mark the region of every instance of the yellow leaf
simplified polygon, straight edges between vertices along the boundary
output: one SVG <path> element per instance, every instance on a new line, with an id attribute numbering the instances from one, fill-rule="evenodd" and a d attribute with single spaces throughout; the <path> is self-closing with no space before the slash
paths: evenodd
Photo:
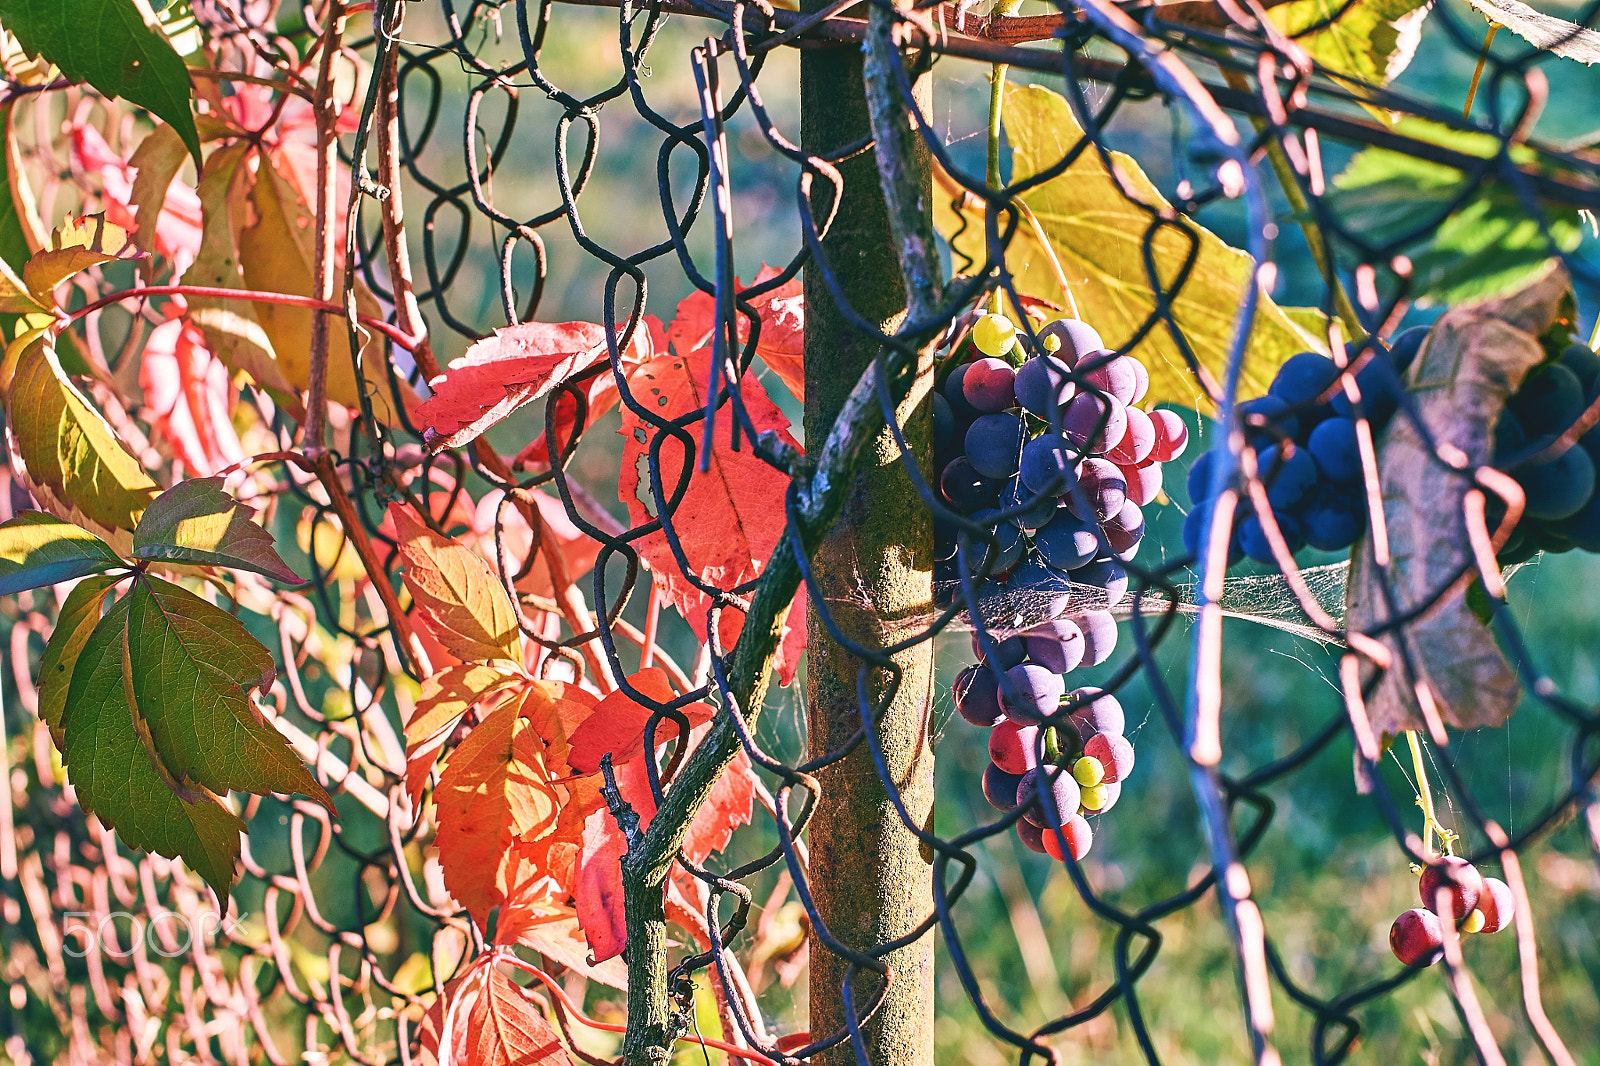
<path id="1" fill-rule="evenodd" d="M 416 602 L 423 621 L 436 638 L 450 652 L 468 663 L 504 660 L 521 664 L 521 634 L 515 610 L 498 577 L 479 555 L 450 538 L 435 533 L 398 504 L 391 504 L 388 510 L 396 528 L 401 556 L 405 564 L 404 581 Z"/>
<path id="2" fill-rule="evenodd" d="M 145 254 L 132 241 L 129 231 L 107 221 L 103 214 L 91 214 L 75 220 L 70 218 L 52 234 L 50 246 L 34 254 L 24 266 L 22 276 L 28 290 L 40 305 L 53 305 L 55 287 L 88 267 L 123 259 L 141 258 Z"/>
<path id="3" fill-rule="evenodd" d="M 1144 261 L 1144 238 L 1155 213 L 1170 206 L 1131 157 L 1110 153 L 1121 184 L 1106 171 L 1096 151 L 1082 152 L 1063 173 L 1019 196 L 1038 218 L 1065 273 L 1081 315 L 1114 348 L 1127 344 L 1156 308 L 1156 299 Z M 1201 368 L 1218 383 L 1224 379 L 1229 348 L 1246 286 L 1255 284 L 1251 259 L 1200 226 L 1190 223 L 1200 244 L 1188 276 L 1180 278 L 1192 241 L 1173 227 L 1164 227 L 1153 239 L 1152 255 L 1162 290 L 1179 289 L 1171 299 L 1174 316 Z M 1013 184 L 1056 165 L 1083 137 L 1065 98 L 1040 86 L 1019 86 L 1009 91 L 1004 111 L 1007 136 L 1013 148 Z M 1325 341 L 1302 327 L 1262 293 L 1241 378 L 1240 399 L 1265 393 L 1279 364 L 1305 349 L 1325 352 Z M 1146 403 L 1182 405 L 1208 412 L 1210 404 L 1164 324 L 1159 321 L 1130 352 L 1145 364 L 1152 379 Z M 1005 257 L 1020 292 L 1057 303 L 1062 295 L 1045 253 L 1025 220 L 1011 241 Z M 949 196 L 935 195 L 935 220 L 957 253 L 981 265 L 985 259 L 983 207 L 976 199 L 953 207 Z"/>

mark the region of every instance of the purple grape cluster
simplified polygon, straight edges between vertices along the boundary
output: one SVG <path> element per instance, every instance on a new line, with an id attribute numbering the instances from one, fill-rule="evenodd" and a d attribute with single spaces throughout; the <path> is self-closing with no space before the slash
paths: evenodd
<path id="1" fill-rule="evenodd" d="M 1041 328 L 1031 346 L 1003 316 L 984 315 L 972 331 L 977 357 L 956 366 L 933 399 L 940 495 L 951 508 L 994 530 L 994 543 L 968 538 L 965 566 L 980 598 L 992 595 L 1023 608 L 1018 613 L 1043 620 L 1002 639 L 973 636 L 978 662 L 961 671 L 955 686 L 955 707 L 969 722 L 991 730 L 983 794 L 1002 812 L 1026 808 L 1014 826 L 1025 846 L 1063 861 L 1087 855 L 1094 835 L 1088 820 L 1114 806 L 1135 759 L 1119 702 L 1109 694 L 1085 687 L 1069 692 L 1065 677 L 1075 669 L 1107 662 L 1117 643 L 1117 622 L 1110 612 L 1128 594 L 1126 563 L 1136 555 L 1146 527 L 1142 510 L 1162 493 L 1162 465 L 1183 454 L 1188 429 L 1178 414 L 1137 407 L 1149 388 L 1148 372 L 1138 360 L 1108 351 L 1093 328 L 1078 320 L 1060 319 Z M 960 589 L 959 539 L 952 527 L 937 531 L 936 592 L 942 605 L 952 604 Z"/>
<path id="2" fill-rule="evenodd" d="M 1308 546 L 1325 551 L 1346 551 L 1365 531 L 1367 512 L 1357 410 L 1341 383 L 1341 372 L 1335 361 L 1312 351 L 1291 356 L 1279 369 L 1266 395 L 1239 404 L 1239 413 L 1278 529 L 1292 554 Z M 1352 355 L 1361 408 L 1374 442 L 1397 408 L 1402 389 L 1401 377 L 1415 359 L 1427 330 L 1419 328 L 1399 334 L 1389 348 L 1375 342 Z M 1211 519 L 1213 452 L 1201 455 L 1188 470 L 1187 487 L 1194 505 L 1185 521 L 1183 533 L 1186 550 L 1198 557 Z M 1245 496 L 1236 511 L 1229 547 L 1229 566 L 1246 558 L 1267 564 L 1276 563 L 1268 533 L 1250 498 Z"/>

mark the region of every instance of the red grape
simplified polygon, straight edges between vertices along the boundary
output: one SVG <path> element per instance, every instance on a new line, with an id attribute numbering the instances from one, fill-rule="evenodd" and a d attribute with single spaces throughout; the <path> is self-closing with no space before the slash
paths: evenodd
<path id="1" fill-rule="evenodd" d="M 1429 910 L 1413 909 L 1401 914 L 1392 925 L 1390 935 L 1390 947 L 1397 959 L 1407 966 L 1422 965 L 1431 965 L 1439 960 L 1443 953 L 1443 929 L 1439 918 Z"/>
<path id="2" fill-rule="evenodd" d="M 1004 716 L 999 703 L 997 676 L 988 668 L 980 664 L 968 667 L 959 674 L 953 686 L 953 696 L 956 708 L 963 718 L 976 726 L 991 727 Z"/>
<path id="3" fill-rule="evenodd" d="M 1109 449 L 1107 456 L 1118 464 L 1137 464 L 1149 458 L 1155 445 L 1156 431 L 1151 417 L 1139 408 L 1130 406 L 1125 409 L 1126 429 L 1122 438 L 1114 448 Z"/>
<path id="4" fill-rule="evenodd" d="M 1054 830 L 1046 830 L 1043 834 L 1043 843 L 1046 853 L 1058 861 L 1066 861 L 1066 857 L 1061 850 L 1060 838 L 1064 837 L 1073 858 L 1081 861 L 1091 849 L 1093 834 L 1088 822 L 1080 814 L 1072 813 L 1064 815 L 1059 837 Z"/>
<path id="5" fill-rule="evenodd" d="M 1153 458 L 1161 462 L 1173 461 L 1184 453 L 1188 442 L 1188 426 L 1178 413 L 1167 409 L 1157 409 L 1149 412 L 1156 434 L 1155 444 L 1151 452 Z"/>
<path id="6" fill-rule="evenodd" d="M 1126 780 L 1134 767 L 1135 755 L 1133 745 L 1124 736 L 1114 733 L 1100 732 L 1087 740 L 1084 749 L 1085 754 L 1096 758 L 1105 769 L 1105 781 L 1114 783 Z"/>
<path id="7" fill-rule="evenodd" d="M 1497 878 L 1483 878 L 1483 888 L 1480 894 L 1477 909 L 1483 913 L 1485 922 L 1481 932 L 1490 933 L 1497 932 L 1509 925 L 1514 917 L 1515 904 L 1513 892 L 1505 882 Z"/>
<path id="8" fill-rule="evenodd" d="M 1444 856 L 1430 863 L 1423 871 L 1419 881 L 1421 899 L 1427 908 L 1437 914 L 1438 894 L 1441 889 L 1448 890 L 1452 916 L 1455 921 L 1462 921 L 1477 907 L 1483 884 L 1483 878 L 1471 863 L 1457 856 Z"/>
<path id="9" fill-rule="evenodd" d="M 1021 775 L 1038 765 L 1037 747 L 1038 727 L 1032 724 L 1024 725 L 1009 719 L 998 723 L 991 731 L 988 745 L 992 762 L 1004 772 Z"/>
<path id="10" fill-rule="evenodd" d="M 970 364 L 962 382 L 963 393 L 969 403 L 978 411 L 992 413 L 1003 411 L 1015 404 L 1014 384 L 1016 372 L 1005 360 L 986 356 Z"/>

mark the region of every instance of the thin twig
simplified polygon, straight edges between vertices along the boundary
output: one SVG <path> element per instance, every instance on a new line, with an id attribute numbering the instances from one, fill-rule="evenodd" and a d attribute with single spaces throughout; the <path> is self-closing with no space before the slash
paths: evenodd
<path id="1" fill-rule="evenodd" d="M 338 173 L 337 144 L 337 111 L 333 96 L 334 69 L 345 24 L 344 0 L 328 0 L 318 80 L 313 101 L 317 138 L 316 226 L 313 265 L 313 293 L 320 302 L 332 303 L 335 292 L 335 269 L 337 254 L 337 235 L 332 224 Z M 310 338 L 308 398 L 303 450 L 314 460 L 323 452 L 326 422 L 328 358 L 331 333 L 329 312 L 319 310 L 314 313 Z"/>

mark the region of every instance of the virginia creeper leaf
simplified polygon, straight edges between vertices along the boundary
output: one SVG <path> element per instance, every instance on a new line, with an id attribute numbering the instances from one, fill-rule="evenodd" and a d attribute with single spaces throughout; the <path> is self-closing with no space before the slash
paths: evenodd
<path id="1" fill-rule="evenodd" d="M 655 315 L 645 315 L 636 329 L 631 343 L 619 353 L 622 372 L 625 378 L 631 376 L 634 370 L 656 356 L 667 352 L 666 328 Z M 591 377 L 585 388 L 585 429 L 618 404 L 620 398 L 616 385 L 616 375 L 607 368 Z M 577 401 L 566 390 L 556 392 L 550 402 L 554 404 L 555 439 L 558 452 L 570 445 L 577 422 Z M 550 443 L 544 429 L 516 458 L 516 465 L 542 469 L 550 465 Z"/>
<path id="2" fill-rule="evenodd" d="M 454 726 L 467 709 L 503 687 L 516 681 L 517 676 L 495 665 L 474 662 L 451 665 L 424 679 L 421 692 L 411 716 L 405 724 L 405 734 L 409 744 L 419 744 Z"/>
<path id="3" fill-rule="evenodd" d="M 60 724 L 75 666 L 83 648 L 101 619 L 104 596 L 119 580 L 115 577 L 96 575 L 81 580 L 67 596 L 58 615 L 55 627 L 40 660 L 38 686 L 38 716 L 48 727 L 58 750 L 64 750 L 64 736 Z"/>
<path id="4" fill-rule="evenodd" d="M 610 753 L 614 764 L 641 757 L 644 751 L 644 730 L 651 713 L 651 709 L 637 702 L 619 689 L 603 697 L 594 711 L 571 734 L 568 760 L 573 770 L 584 774 L 599 773 L 602 755 Z M 649 698 L 661 703 L 670 702 L 675 696 L 665 671 L 652 667 L 640 671 L 628 678 L 629 684 Z M 709 720 L 715 711 L 706 703 L 693 703 L 679 709 L 694 726 Z M 656 729 L 656 743 L 662 744 L 676 737 L 677 727 L 670 719 L 663 719 Z"/>
<path id="5" fill-rule="evenodd" d="M 1105 169 L 1098 154 L 1089 149 L 1054 179 L 1020 194 L 1039 219 L 1070 285 L 1081 316 L 1113 347 L 1124 346 L 1157 307 L 1144 260 L 1144 237 L 1153 220 L 1130 196 L 1159 212 L 1170 207 L 1131 156 L 1110 153 L 1122 185 Z M 1258 283 L 1250 257 L 1192 222 L 1199 245 L 1197 260 L 1172 299 L 1172 312 L 1200 366 L 1217 382 L 1223 381 L 1237 314 L 1247 287 Z M 1013 148 L 1013 183 L 1055 166 L 1084 136 L 1065 98 L 1041 86 L 1019 86 L 1009 90 L 1004 111 L 1007 136 Z M 1280 364 L 1300 350 L 1326 350 L 1325 339 L 1298 327 L 1266 294 L 1261 295 L 1242 373 L 1239 398 L 1264 394 Z M 1145 403 L 1210 408 L 1166 327 L 1158 322 L 1130 352 L 1144 362 L 1152 379 Z M 1008 245 L 1007 262 L 1020 292 L 1058 302 L 1062 294 L 1043 250 L 1024 221 Z M 984 262 L 984 216 L 981 201 L 964 202 L 958 209 L 942 194 L 934 196 L 935 221 L 960 256 Z M 1154 236 L 1151 252 L 1163 289 L 1174 288 L 1192 242 L 1169 226 Z"/>
<path id="6" fill-rule="evenodd" d="M 203 220 L 197 192 L 177 180 L 188 155 L 180 137 L 171 126 L 160 125 L 146 135 L 127 163 L 134 171 L 126 203 L 137 225 L 133 240 L 145 251 L 170 256 L 186 253 L 191 263 L 203 239 Z"/>
<path id="7" fill-rule="evenodd" d="M 190 475 L 206 476 L 245 459 L 243 449 L 230 418 L 229 407 L 236 393 L 224 364 L 212 355 L 201 327 L 185 317 L 158 324 L 147 339 L 139 368 L 139 384 L 145 395 L 145 417 L 151 428 L 171 445 L 175 457 Z"/>
<path id="8" fill-rule="evenodd" d="M 77 219 L 69 218 L 52 233 L 49 246 L 34 254 L 23 267 L 22 279 L 35 301 L 46 306 L 55 306 L 54 290 L 63 282 L 89 267 L 119 260 L 140 258 L 146 254 L 133 243 L 129 231 L 107 220 L 103 214 L 90 214 Z"/>
<path id="9" fill-rule="evenodd" d="M 451 362 L 445 374 L 429 382 L 434 394 L 418 407 L 417 415 L 424 426 L 424 439 L 432 450 L 464 446 L 524 404 L 543 395 L 567 379 L 608 356 L 603 327 L 587 322 L 527 322 L 495 331 L 492 336 L 474 343 L 463 356 Z"/>
<path id="10" fill-rule="evenodd" d="M 183 276 L 184 284 L 237 289 L 245 287 L 238 245 L 238 229 L 248 210 L 249 173 L 244 167 L 252 146 L 243 143 L 225 146 L 212 153 L 197 188 L 202 214 L 202 238 L 198 254 Z M 229 367 L 243 371 L 298 417 L 303 415 L 293 385 L 278 362 L 272 342 L 257 317 L 253 303 L 195 296 L 189 298 L 189 318 L 204 331 L 208 347 Z"/>
<path id="11" fill-rule="evenodd" d="M 293 585 L 304 582 L 276 553 L 272 535 L 251 520 L 255 512 L 232 497 L 223 488 L 223 477 L 184 480 L 156 498 L 141 518 L 132 538 L 135 558 L 249 570 Z"/>
<path id="12" fill-rule="evenodd" d="M 688 570 L 707 582 L 729 589 L 757 577 L 784 533 L 788 477 L 756 457 L 747 443 L 738 451 L 731 450 L 732 410 L 725 404 L 716 414 L 709 470 L 703 474 L 678 437 L 663 433 L 659 454 L 664 498 L 671 499 L 681 470 L 692 468 L 688 488 L 671 519 L 688 563 Z M 703 349 L 689 356 L 660 356 L 633 373 L 629 384 L 639 401 L 663 420 L 676 419 L 705 409 L 710 350 Z M 625 442 L 617 490 L 634 526 L 644 525 L 658 514 L 648 474 L 651 442 L 659 430 L 625 407 L 620 428 Z M 703 641 L 707 634 L 709 598 L 685 578 L 665 534 L 659 530 L 633 542 L 674 605 Z M 741 380 L 741 399 L 757 432 L 771 431 L 798 451 L 786 419 L 753 375 Z M 776 668 L 786 685 L 797 665 L 805 627 L 796 617 Z M 718 628 L 724 647 L 732 647 L 744 622 L 739 611 L 723 611 Z M 698 448 L 702 429 L 697 421 L 688 431 Z"/>
<path id="13" fill-rule="evenodd" d="M 0 526 L 0 595 L 8 595 L 27 589 L 50 585 L 125 565 L 111 548 L 88 531 L 41 511 L 24 511 Z"/>
<path id="14" fill-rule="evenodd" d="M 12 281 L 16 282 L 15 272 L 19 271 L 32 253 L 19 200 L 23 190 L 16 189 L 12 161 L 15 154 L 13 120 L 17 99 L 13 97 L 0 104 L 0 128 L 5 140 L 4 160 L 0 160 L 0 258 L 11 271 Z M 8 330 L 7 337 L 12 335 Z"/>
<path id="15" fill-rule="evenodd" d="M 227 899 L 244 824 L 218 797 L 197 783 L 177 781 L 157 753 L 132 681 L 138 666 L 131 646 L 130 597 L 123 597 L 97 625 L 77 658 L 62 718 L 63 760 L 81 807 L 114 828 L 128 845 L 182 859 L 209 883 L 223 902 Z"/>
<path id="16" fill-rule="evenodd" d="M 57 66 L 68 80 L 88 83 L 107 97 L 126 99 L 145 108 L 175 127 L 199 166 L 201 149 L 190 104 L 192 88 L 185 63 L 161 31 L 148 25 L 133 0 L 0 0 L 0 19 L 29 55 L 42 55 Z"/>
<path id="17" fill-rule="evenodd" d="M 65 376 L 48 335 L 41 334 L 22 349 L 9 388 L 6 405 L 8 442 L 13 458 L 13 467 L 41 505 L 59 517 L 86 527 L 119 549 L 131 544 L 129 533 L 159 490 L 139 462 L 124 449 L 111 427 Z"/>
<path id="18" fill-rule="evenodd" d="M 804 402 L 803 344 L 804 300 L 801 280 L 797 276 L 770 292 L 749 299 L 762 324 L 757 343 L 757 354 L 779 376 L 795 398 Z M 710 345 L 715 316 L 715 300 L 712 294 L 697 289 L 678 304 L 667 338 L 674 351 L 683 355 Z M 762 285 L 782 272 L 764 263 L 751 286 Z M 749 321 L 740 313 L 737 318 L 741 343 L 748 341 Z M 744 289 L 736 280 L 736 291 Z"/>
<path id="19" fill-rule="evenodd" d="M 435 533 L 398 504 L 390 504 L 389 513 L 399 534 L 400 553 L 405 564 L 404 581 L 432 634 L 451 652 L 466 662 L 504 660 L 521 663 L 521 636 L 515 611 L 498 577 L 479 555 L 454 540 Z"/>
<path id="20" fill-rule="evenodd" d="M 274 727 L 266 722 L 250 696 L 251 688 L 269 689 L 276 669 L 271 653 L 232 615 L 179 586 L 145 575 L 127 595 L 132 690 L 160 758 L 176 779 L 197 782 L 214 791 L 298 793 L 312 797 L 333 811 L 332 800 Z"/>
<path id="21" fill-rule="evenodd" d="M 571 1066 L 571 1060 L 554 1030 L 521 989 L 491 964 L 486 964 L 447 986 L 445 996 L 425 1015 L 421 1028 L 421 1044 L 426 1056 L 436 1063 L 446 1061 L 439 1049 L 449 999 L 455 1001 L 449 1037 L 449 1061 L 457 1066 Z"/>

